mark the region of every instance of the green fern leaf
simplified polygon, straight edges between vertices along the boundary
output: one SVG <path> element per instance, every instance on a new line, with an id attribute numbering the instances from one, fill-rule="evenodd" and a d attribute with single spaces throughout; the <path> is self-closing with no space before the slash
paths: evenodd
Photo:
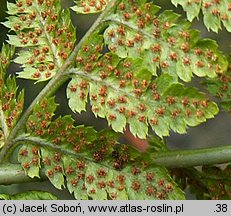
<path id="1" fill-rule="evenodd" d="M 79 0 L 75 1 L 76 5 L 72 7 L 72 10 L 78 13 L 85 14 L 99 13 L 99 12 L 103 11 L 106 7 L 109 1 L 110 0 L 93 0 L 95 1 L 89 0 Z"/>
<path id="2" fill-rule="evenodd" d="M 122 1 L 117 7 L 114 14 L 109 15 L 105 20 L 105 22 L 110 22 L 109 26 L 104 33 L 105 42 L 111 52 L 116 53 L 119 57 L 124 58 L 128 57 L 133 58 L 139 58 L 143 59 L 143 67 L 146 67 L 155 77 L 157 74 L 157 68 L 161 68 L 162 72 L 170 74 L 181 79 L 186 82 L 190 81 L 193 74 L 202 77 L 206 76 L 211 77 L 216 77 L 217 73 L 221 73 L 227 69 L 227 62 L 223 55 L 217 49 L 217 45 L 215 41 L 207 40 L 200 40 L 198 31 L 189 29 L 190 23 L 184 20 L 179 20 L 179 15 L 174 13 L 171 11 L 165 11 L 157 16 L 156 14 L 160 8 L 150 3 L 144 3 L 144 1 Z"/>
<path id="3" fill-rule="evenodd" d="M 42 191 L 29 191 L 21 193 L 20 193 L 13 195 L 4 194 L 0 194 L 0 201 L 1 199 L 6 200 L 57 200 L 58 198 L 50 193 Z"/>
<path id="4" fill-rule="evenodd" d="M 176 7 L 178 4 L 182 6 L 185 11 L 187 15 L 188 20 L 191 21 L 196 17 L 198 18 L 200 11 L 202 10 L 204 21 L 205 26 L 210 30 L 210 29 L 215 32 L 219 32 L 217 31 L 221 29 L 221 25 L 222 23 L 227 30 L 227 31 L 231 32 L 231 4 L 229 0 L 218 0 L 220 1 L 206 0 L 187 1 L 181 0 L 171 0 L 171 1 Z"/>
<path id="5" fill-rule="evenodd" d="M 4 141 L 8 136 L 12 128 L 13 128 L 17 121 L 23 109 L 24 99 L 24 91 L 22 91 L 18 93 L 15 77 L 8 77 L 6 78 L 5 74 L 10 62 L 10 61 L 14 54 L 14 48 L 9 46 L 10 45 L 3 45 L 0 56 L 0 148 L 4 145 Z"/>
<path id="6" fill-rule="evenodd" d="M 145 138 L 148 132 L 148 125 L 150 125 L 159 137 L 168 136 L 171 129 L 178 133 L 185 133 L 187 126 L 195 126 L 214 116 L 218 111 L 217 106 L 213 103 L 208 101 L 203 94 L 192 88 L 187 88 L 177 82 L 168 74 L 163 74 L 154 80 L 151 72 L 144 68 L 143 62 L 141 58 L 134 59 L 130 58 L 122 59 L 116 55 L 111 53 L 102 54 L 102 39 L 100 35 L 94 34 L 83 46 L 77 57 L 78 67 L 69 71 L 73 78 L 68 85 L 67 90 L 67 96 L 69 100 L 69 106 L 75 112 L 80 112 L 85 110 L 86 104 L 89 96 L 93 113 L 102 118 L 106 118 L 114 131 L 119 132 L 123 132 L 127 123 L 130 125 L 130 130 L 136 137 Z"/>
<path id="7" fill-rule="evenodd" d="M 20 78 L 30 79 L 40 81 L 47 80 L 54 76 L 63 64 L 70 54 L 73 48 L 75 40 L 75 30 L 70 20 L 70 14 L 68 10 L 61 10 L 61 0 L 49 1 L 24 1 L 19 0 L 15 3 L 8 3 L 8 14 L 12 16 L 8 16 L 8 21 L 2 23 L 17 34 L 12 35 L 8 35 L 9 39 L 9 44 L 25 49 L 20 50 L 17 57 L 14 61 L 19 64 L 22 64 L 23 71 L 18 73 Z"/>
<path id="8" fill-rule="evenodd" d="M 76 199 L 109 199 L 141 199 L 184 199 L 183 193 L 172 180 L 165 168 L 152 165 L 149 153 L 142 155 L 137 151 L 126 145 L 117 143 L 118 135 L 111 131 L 106 131 L 97 132 L 90 127 L 77 126 L 73 126 L 73 119 L 69 116 L 60 117 L 52 121 L 50 120 L 57 106 L 54 101 L 54 98 L 45 99 L 37 104 L 27 123 L 27 132 L 15 139 L 23 143 L 18 154 L 18 158 L 27 175 L 31 177 L 39 176 L 39 170 L 44 169 L 45 173 L 55 187 L 59 189 L 67 187 L 71 194 L 73 192 Z M 67 183 L 63 182 L 65 177 Z"/>
<path id="9" fill-rule="evenodd" d="M 211 79 L 207 80 L 206 85 L 207 83 L 207 87 L 210 93 L 218 98 L 222 107 L 223 108 L 227 111 L 231 112 L 231 56 L 228 57 L 229 62 L 229 66 L 227 72 L 221 75 L 217 78 L 215 79 Z"/>

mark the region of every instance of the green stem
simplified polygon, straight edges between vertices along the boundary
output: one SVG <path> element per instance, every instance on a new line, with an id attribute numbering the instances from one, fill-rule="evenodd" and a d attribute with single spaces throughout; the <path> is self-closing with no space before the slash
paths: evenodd
<path id="1" fill-rule="evenodd" d="M 231 161 L 231 146 L 229 145 L 227 146 L 215 147 L 199 149 L 189 150 L 179 150 L 173 151 L 159 152 L 153 155 L 153 161 L 155 164 L 171 168 L 190 167 L 203 165 L 207 165 L 218 164 L 227 163 Z"/>
<path id="2" fill-rule="evenodd" d="M 31 178 L 27 176 L 21 166 L 22 165 L 16 164 L 3 164 L 1 165 L 0 166 L 0 185 L 4 185 L 15 184 L 23 183 L 35 181 L 43 181 L 47 180 L 47 178 L 44 171 L 41 171 L 40 176 L 40 178 Z"/>
<path id="3" fill-rule="evenodd" d="M 17 135 L 20 130 L 25 126 L 26 122 L 32 111 L 35 105 L 40 102 L 43 98 L 53 94 L 63 83 L 69 79 L 69 77 L 65 76 L 64 72 L 67 71 L 74 62 L 76 57 L 79 50 L 86 40 L 97 28 L 102 22 L 105 16 L 115 5 L 117 1 L 118 0 L 112 0 L 107 6 L 106 8 L 97 19 L 91 27 L 77 45 L 65 63 L 60 69 L 57 73 L 37 96 L 30 105 L 20 119 L 12 130 L 8 137 L 4 146 L 0 152 L 0 164 L 8 159 L 9 158 L 5 158 L 5 157 L 14 144 L 13 140 Z"/>

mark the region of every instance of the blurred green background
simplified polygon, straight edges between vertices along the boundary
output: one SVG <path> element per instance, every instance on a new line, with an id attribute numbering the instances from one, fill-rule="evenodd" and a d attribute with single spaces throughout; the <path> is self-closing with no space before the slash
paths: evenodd
<path id="1" fill-rule="evenodd" d="M 188 133 L 184 135 L 179 135 L 172 132 L 170 137 L 167 138 L 167 142 L 170 149 L 182 149 L 199 148 L 211 146 L 227 145 L 231 144 L 229 135 L 231 126 L 231 114 L 221 111 L 216 117 L 197 127 L 188 129 Z M 73 114 L 68 107 L 65 92 L 65 84 L 57 93 L 56 101 L 61 105 L 57 111 L 57 115 L 60 113 L 64 114 L 65 113 L 72 114 L 78 124 L 93 125 L 97 130 L 107 126 L 107 123 L 101 119 L 96 119 L 90 111 L 89 106 L 87 112 L 80 115 Z M 72 199 L 73 197 L 66 190 L 62 191 L 57 190 L 48 182 L 44 182 L 40 183 L 29 183 L 22 185 L 0 186 L 0 193 L 8 193 L 13 194 L 21 191 L 38 189 L 43 190 L 48 190 L 62 199 Z M 230 38 L 231 34 L 224 29 L 217 34 L 212 32 L 208 32 L 204 26 L 202 21 L 202 17 L 200 14 L 200 20 L 194 20 L 191 27 L 201 30 L 201 37 L 208 37 L 217 41 L 221 50 L 225 53 L 231 53 L 231 47 Z M 77 15 L 71 12 L 73 24 L 77 27 L 77 40 L 79 41 L 97 17 L 97 15 Z M 25 89 L 26 107 L 28 105 L 43 87 L 47 83 L 34 84 L 33 82 L 25 80 L 18 80 L 19 87 Z M 176 8 L 170 3 L 170 0 L 153 0 L 154 3 L 162 7 L 162 10 L 171 9 L 181 14 L 185 18 L 185 14 L 180 7 Z M 6 0 L 0 0 L 1 5 L 0 8 L 0 22 L 6 21 Z M 0 25 L 0 47 L 7 39 L 6 35 L 8 30 L 2 25 Z M 201 79 L 195 78 L 194 77 L 193 84 L 206 92 L 206 91 L 201 84 Z M 12 64 L 9 69 L 9 73 L 14 73 L 20 70 L 19 65 Z M 63 7 L 66 8 L 73 4 L 73 0 L 63 0 Z M 10 2 L 15 2 L 12 0 L 7 0 Z"/>

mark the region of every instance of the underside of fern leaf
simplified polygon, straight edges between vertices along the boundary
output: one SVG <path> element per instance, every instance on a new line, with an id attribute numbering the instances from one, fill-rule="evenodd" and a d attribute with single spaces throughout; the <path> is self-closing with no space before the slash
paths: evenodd
<path id="1" fill-rule="evenodd" d="M 39 177 L 39 172 L 42 167 L 47 176 L 55 187 L 60 189 L 66 186 L 71 193 L 74 193 L 76 199 L 109 199 L 141 199 L 185 199 L 182 192 L 171 179 L 168 172 L 165 168 L 152 165 L 148 154 L 142 155 L 127 145 L 117 143 L 118 135 L 111 131 L 106 131 L 97 132 L 90 127 L 78 126 L 73 126 L 73 121 L 70 116 L 60 117 L 51 122 L 52 117 L 57 106 L 54 102 L 54 98 L 49 98 L 41 101 L 35 108 L 27 123 L 27 133 L 20 136 L 15 140 L 23 144 L 19 150 L 18 159 L 27 174 L 31 177 Z M 64 183 L 66 178 L 67 184 Z"/>
<path id="2" fill-rule="evenodd" d="M 190 81 L 193 74 L 200 77 L 208 76 L 209 77 L 216 77 L 216 75 L 226 70 L 227 66 L 227 62 L 225 58 L 217 48 L 216 42 L 211 40 L 206 39 L 200 40 L 198 31 L 189 29 L 190 23 L 184 20 L 179 19 L 179 15 L 170 11 L 165 11 L 157 16 L 157 12 L 161 9 L 151 3 L 144 3 L 147 1 L 122 1 L 117 7 L 114 14 L 110 14 L 104 21 L 110 23 L 108 28 L 105 30 L 104 35 L 105 42 L 108 46 L 109 50 L 122 58 L 130 57 L 131 58 L 141 58 L 143 62 L 143 66 L 151 72 L 155 77 L 157 74 L 157 68 L 160 68 L 163 73 L 167 73 L 179 78 L 186 82 Z"/>
<path id="3" fill-rule="evenodd" d="M 221 91 L 226 107 L 230 106 L 230 94 L 229 89 L 230 77 L 227 58 L 218 50 L 216 42 L 209 39 L 200 39 L 199 32 L 191 29 L 188 21 L 180 19 L 179 15 L 171 11 L 159 12 L 160 8 L 149 1 L 143 0 L 114 1 L 104 0 L 88 1 L 76 0 L 76 4 L 72 9 L 78 13 L 96 13 L 106 9 L 93 26 L 82 39 L 73 51 L 75 40 L 75 30 L 71 23 L 70 12 L 61 8 L 61 0 L 16 0 L 16 3 L 8 3 L 8 21 L 2 23 L 15 33 L 9 36 L 9 45 L 3 47 L 0 57 L 0 147 L 3 151 L 1 161 L 8 158 L 13 148 L 19 145 L 18 160 L 27 175 L 31 178 L 39 178 L 43 172 L 57 189 L 66 188 L 78 199 L 184 199 L 184 194 L 165 168 L 153 164 L 152 154 L 159 150 L 166 151 L 161 138 L 169 135 L 170 130 L 182 134 L 190 126 L 195 126 L 213 117 L 218 113 L 217 105 L 196 89 L 182 83 L 191 81 L 193 76 L 210 78 L 209 84 L 211 92 Z M 86 110 L 88 100 L 96 117 L 106 118 L 112 130 L 95 131 L 92 127 L 76 126 L 71 116 L 55 116 L 57 105 L 54 97 L 49 97 L 61 84 L 70 78 L 67 88 L 67 96 L 70 108 L 79 113 Z M 187 5 L 181 1 L 171 0 L 176 5 L 181 3 L 188 12 L 188 17 L 191 21 L 198 13 L 199 7 L 189 12 L 189 8 L 195 4 L 203 6 L 205 25 L 214 31 L 219 30 L 221 21 L 230 32 L 230 4 L 225 0 L 208 2 L 198 1 L 188 1 Z M 5 75 L 11 58 L 14 54 L 14 47 L 20 48 L 14 61 L 22 65 L 22 71 L 17 73 L 19 78 L 32 79 L 38 81 L 52 80 L 35 99 L 18 122 L 23 108 L 24 96 L 23 91 L 18 92 L 15 77 Z M 147 138 L 149 126 L 159 137 L 155 142 L 156 146 L 141 154 L 130 146 L 118 142 L 119 132 L 123 133 L 127 125 L 133 135 L 142 139 Z M 14 196 L 0 195 L 1 199 L 34 198 L 57 198 L 50 194 L 33 192 Z M 213 197 L 215 181 L 203 181 L 204 187 Z M 229 196 L 229 189 L 224 186 L 218 192 L 222 195 L 223 191 Z M 208 24 L 208 18 L 213 21 Z M 219 6 L 226 3 L 225 7 Z"/>
<path id="4" fill-rule="evenodd" d="M 8 45 L 3 45 L 0 56 L 0 149 L 4 144 L 4 140 L 6 140 L 12 128 L 13 128 L 17 121 L 22 111 L 24 102 L 24 93 L 22 90 L 19 94 L 17 90 L 16 80 L 14 76 L 8 77 L 6 76 L 6 72 L 8 67 L 10 63 L 10 61 L 14 54 L 14 48 Z"/>
<path id="5" fill-rule="evenodd" d="M 210 30 L 210 29 L 215 32 L 219 32 L 217 31 L 221 29 L 221 25 L 222 23 L 227 30 L 227 31 L 231 32 L 231 2 L 228 0 L 192 0 L 194 1 L 188 0 L 171 0 L 171 1 L 176 7 L 178 4 L 182 6 L 185 11 L 187 15 L 188 20 L 191 21 L 195 18 L 199 16 L 200 11 L 202 11 L 203 15 L 203 20 L 206 27 Z"/>
<path id="6" fill-rule="evenodd" d="M 109 15 L 104 21 L 110 24 L 106 28 L 91 36 L 79 52 L 77 58 L 77 68 L 69 70 L 72 80 L 67 87 L 67 94 L 70 108 L 75 112 L 80 112 L 84 110 L 89 96 L 93 111 L 95 115 L 107 119 L 109 123 L 116 132 L 123 132 L 128 123 L 132 133 L 140 138 L 146 138 L 149 124 L 159 137 L 168 136 L 170 130 L 180 133 L 185 133 L 187 126 L 195 126 L 214 116 L 218 111 L 216 105 L 206 99 L 204 95 L 191 88 L 187 88 L 178 82 L 178 77 L 185 81 L 190 81 L 193 75 L 215 77 L 227 69 L 227 60 L 217 49 L 217 44 L 211 40 L 199 40 L 198 31 L 189 30 L 190 23 L 180 20 L 178 15 L 168 10 L 158 16 L 159 7 L 145 1 L 121 1 L 117 6 L 114 14 Z M 161 75 L 156 78 L 159 67 Z"/>
<path id="7" fill-rule="evenodd" d="M 202 77 L 206 76 L 213 78 L 227 70 L 227 60 L 217 48 L 216 42 L 206 39 L 200 40 L 198 32 L 189 28 L 191 24 L 184 20 L 180 20 L 178 15 L 168 10 L 157 16 L 156 14 L 160 8 L 145 1 L 120 1 L 114 9 L 114 13 L 103 19 L 107 26 L 100 29 L 86 41 L 76 58 L 77 64 L 76 69 L 70 69 L 69 74 L 73 77 L 66 90 L 70 108 L 75 112 L 80 112 L 84 110 L 89 96 L 93 111 L 95 115 L 107 119 L 109 123 L 116 132 L 123 132 L 128 123 L 132 133 L 140 138 L 146 138 L 149 124 L 159 137 L 168 136 L 170 130 L 180 133 L 185 133 L 187 126 L 194 126 L 214 116 L 218 111 L 216 105 L 206 99 L 204 95 L 191 88 L 187 88 L 178 82 L 178 77 L 184 81 L 190 81 L 193 74 Z"/>
<path id="8" fill-rule="evenodd" d="M 31 79 L 39 81 L 47 80 L 54 76 L 68 57 L 74 47 L 75 39 L 75 30 L 70 20 L 70 14 L 68 10 L 61 10 L 61 0 L 48 1 L 38 0 L 29 1 L 23 0 L 19 0 L 15 3 L 7 3 L 9 16 L 7 21 L 2 23 L 17 35 L 8 35 L 9 39 L 9 44 L 22 48 L 19 52 L 17 57 L 14 61 L 19 64 L 22 64 L 23 71 L 18 73 L 20 78 Z"/>
<path id="9" fill-rule="evenodd" d="M 85 109 L 87 99 L 89 94 L 93 112 L 97 116 L 105 118 L 116 132 L 123 132 L 126 124 L 130 124 L 130 129 L 133 134 L 141 138 L 146 138 L 149 124 L 160 137 L 169 135 L 171 129 L 179 133 L 185 133 L 187 126 L 194 126 L 214 116 L 218 111 L 216 105 L 208 101 L 202 94 L 191 88 L 186 88 L 181 84 L 177 82 L 178 77 L 184 81 L 190 81 L 193 75 L 215 77 L 227 69 L 227 60 L 217 49 L 217 44 L 211 40 L 199 40 L 198 32 L 194 30 L 189 30 L 190 24 L 183 20 L 179 20 L 179 15 L 168 10 L 157 16 L 159 7 L 145 1 L 119 1 L 112 14 L 108 16 L 103 20 L 106 24 L 89 38 L 82 47 L 76 59 L 77 68 L 69 70 L 72 80 L 68 86 L 67 92 L 70 108 L 77 113 Z M 15 31 L 18 35 L 9 35 L 9 43 L 24 48 L 15 61 L 23 64 L 24 70 L 19 73 L 19 77 L 42 81 L 51 78 L 59 69 L 71 52 L 75 38 L 75 32 L 70 21 L 69 11 L 61 11 L 60 0 L 51 1 L 19 1 L 15 4 L 8 3 L 10 18 L 4 24 Z M 158 67 L 162 75 L 154 80 L 158 73 Z M 21 23 L 22 18 L 26 21 Z"/>
<path id="10" fill-rule="evenodd" d="M 109 123 L 116 132 L 123 132 L 128 123 L 131 131 L 136 137 L 145 138 L 148 132 L 148 126 L 149 124 L 159 137 L 170 135 L 168 131 L 172 130 L 178 133 L 185 133 L 187 126 L 195 126 L 214 116 L 218 111 L 216 104 L 207 100 L 204 95 L 193 88 L 185 87 L 168 74 L 163 74 L 154 79 L 151 72 L 145 67 L 142 59 L 138 58 L 137 59 L 129 58 L 122 59 L 113 53 L 102 54 L 102 50 L 103 46 L 102 41 L 102 35 L 94 34 L 81 49 L 76 59 L 79 64 L 78 68 L 70 70 L 69 74 L 73 75 L 67 89 L 67 96 L 69 99 L 69 106 L 73 111 L 78 112 L 85 110 L 86 104 L 89 96 L 93 111 L 95 115 L 107 119 Z"/>

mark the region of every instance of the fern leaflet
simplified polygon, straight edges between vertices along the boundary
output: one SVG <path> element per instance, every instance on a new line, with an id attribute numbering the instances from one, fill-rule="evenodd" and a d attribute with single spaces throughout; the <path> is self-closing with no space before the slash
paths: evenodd
<path id="1" fill-rule="evenodd" d="M 224 109 L 230 112 L 231 110 L 231 62 L 231 56 L 228 57 L 229 61 L 229 65 L 228 69 L 225 73 L 221 75 L 217 78 L 215 79 L 211 79 L 207 80 L 207 86 L 210 93 L 218 98 L 219 98 L 221 105 Z"/>
<path id="2" fill-rule="evenodd" d="M 9 16 L 7 21 L 2 23 L 16 33 L 16 35 L 8 35 L 9 39 L 9 44 L 19 47 L 24 48 L 19 52 L 17 57 L 14 61 L 19 64 L 22 64 L 23 71 L 18 73 L 20 78 L 31 79 L 38 81 L 42 81 L 47 80 L 54 76 L 63 64 L 70 54 L 74 46 L 75 40 L 75 30 L 70 19 L 70 14 L 68 10 L 61 10 L 61 0 L 47 1 L 40 1 L 42 0 L 34 1 L 19 0 L 15 3 L 7 3 Z"/>
<path id="3" fill-rule="evenodd" d="M 171 179 L 166 169 L 162 167 L 158 167 L 151 164 L 151 160 L 147 154 L 143 156 L 127 145 L 117 144 L 118 135 L 113 132 L 107 131 L 97 132 L 89 127 L 77 126 L 73 126 L 73 121 L 69 115 L 50 121 L 57 106 L 54 102 L 54 98 L 44 99 L 44 100 L 37 104 L 32 114 L 28 120 L 26 134 L 19 136 L 15 141 L 23 143 L 18 155 L 18 159 L 27 174 L 31 177 L 39 176 L 39 172 L 42 167 L 53 185 L 60 189 L 65 186 L 64 179 L 66 177 L 68 190 L 73 193 L 77 199 L 87 199 L 90 197 L 94 199 L 107 199 L 108 195 L 112 199 L 183 199 L 184 197 L 182 192 Z"/>
<path id="4" fill-rule="evenodd" d="M 171 1 L 176 7 L 178 4 L 182 6 L 185 11 L 187 15 L 188 20 L 191 21 L 195 18 L 199 16 L 200 11 L 202 11 L 203 15 L 203 20 L 206 27 L 210 30 L 210 29 L 215 32 L 219 32 L 217 31 L 221 29 L 221 25 L 222 23 L 227 30 L 227 31 L 231 32 L 231 4 L 230 0 L 195 0 L 191 1 L 191 0 L 187 1 L 183 0 L 171 0 Z"/>
<path id="5" fill-rule="evenodd" d="M 8 45 L 3 45 L 0 56 L 0 148 L 3 146 L 11 130 L 14 126 L 16 123 L 22 111 L 24 102 L 24 90 L 19 93 L 18 92 L 16 82 L 16 80 L 14 76 L 10 77 L 6 77 L 6 71 L 9 65 L 10 61 L 14 54 L 14 48 Z"/>
<path id="6" fill-rule="evenodd" d="M 137 58 L 141 58 L 143 62 L 143 67 L 147 68 L 155 77 L 157 74 L 157 68 L 159 67 L 163 73 L 167 73 L 175 77 L 178 77 L 186 82 L 190 81 L 192 76 L 195 75 L 201 77 L 207 76 L 210 77 L 216 77 L 216 75 L 226 70 L 227 66 L 227 62 L 225 58 L 217 48 L 216 42 L 211 40 L 206 39 L 200 40 L 198 31 L 189 29 L 190 23 L 184 20 L 179 19 L 179 15 L 170 11 L 165 11 L 157 16 L 156 14 L 160 8 L 151 3 L 144 3 L 147 1 L 122 1 L 117 7 L 114 14 L 110 14 L 105 20 L 105 22 L 110 22 L 109 26 L 104 33 L 105 42 L 111 52 L 116 53 L 119 57 L 124 58 L 128 57 L 136 59 Z"/>
<path id="7" fill-rule="evenodd" d="M 141 138 L 145 138 L 148 132 L 148 123 L 159 137 L 168 136 L 171 129 L 176 132 L 185 134 L 187 126 L 195 126 L 203 122 L 208 118 L 212 118 L 218 111 L 217 106 L 213 103 L 208 101 L 203 94 L 193 88 L 189 88 L 177 82 L 169 74 L 163 74 L 154 80 L 152 78 L 152 73 L 143 67 L 143 61 L 140 59 L 134 59 L 130 58 L 122 59 L 116 55 L 111 53 L 102 54 L 103 43 L 101 35 L 94 34 L 81 49 L 76 59 L 80 66 L 75 69 L 71 69 L 68 73 L 72 75 L 72 81 L 68 84 L 67 93 L 69 100 L 69 105 L 72 110 L 78 112 L 85 110 L 88 96 L 89 95 L 93 111 L 95 115 L 107 119 L 109 123 L 116 132 L 123 132 L 127 123 L 130 125 L 130 129 L 133 134 Z"/>

